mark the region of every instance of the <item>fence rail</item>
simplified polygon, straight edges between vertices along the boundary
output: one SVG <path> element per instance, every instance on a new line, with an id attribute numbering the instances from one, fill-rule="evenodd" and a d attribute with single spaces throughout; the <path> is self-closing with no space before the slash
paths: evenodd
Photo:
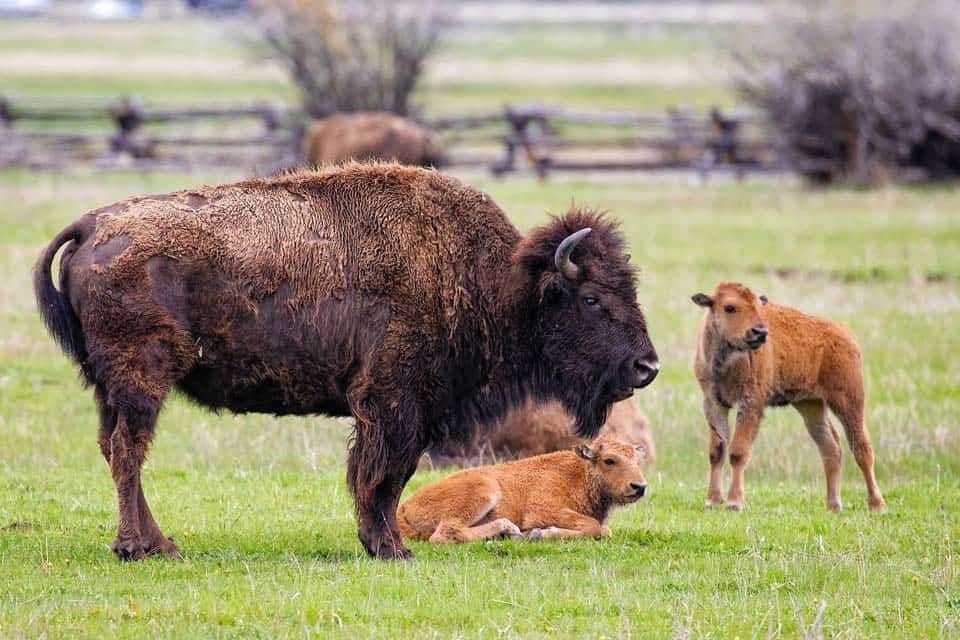
<path id="1" fill-rule="evenodd" d="M 705 115 L 678 108 L 660 113 L 574 109 L 532 104 L 429 120 L 424 123 L 443 138 L 450 166 L 484 166 L 497 175 L 530 169 L 543 177 L 553 170 L 639 170 L 687 168 L 706 173 L 723 168 L 742 172 L 786 169 L 786 163 L 760 118 L 750 111 L 713 109 Z M 130 97 L 103 105 L 29 104 L 0 96 L 0 164 L 47 168 L 135 166 L 140 169 L 230 167 L 265 173 L 300 164 L 301 140 L 308 120 L 300 110 L 277 104 L 255 104 L 182 108 L 156 108 Z"/>

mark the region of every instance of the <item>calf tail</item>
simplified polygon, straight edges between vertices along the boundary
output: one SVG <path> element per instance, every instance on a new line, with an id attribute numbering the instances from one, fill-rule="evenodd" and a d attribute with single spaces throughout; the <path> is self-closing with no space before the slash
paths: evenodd
<path id="1" fill-rule="evenodd" d="M 34 289 L 39 311 L 48 330 L 64 352 L 80 365 L 87 357 L 81 324 L 68 299 L 65 291 L 58 290 L 54 285 L 51 270 L 54 258 L 61 247 L 71 241 L 80 242 L 83 238 L 84 225 L 79 221 L 62 230 L 43 251 L 34 267 Z"/>

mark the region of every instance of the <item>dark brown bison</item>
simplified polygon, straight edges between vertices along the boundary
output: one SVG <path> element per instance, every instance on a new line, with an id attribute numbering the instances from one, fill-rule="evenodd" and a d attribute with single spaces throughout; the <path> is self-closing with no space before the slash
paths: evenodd
<path id="1" fill-rule="evenodd" d="M 491 428 L 478 429 L 476 435 L 465 444 L 457 442 L 444 443 L 431 450 L 426 461 L 432 466 L 477 466 L 571 449 L 577 445 L 589 443 L 589 439 L 578 437 L 574 431 L 574 419 L 557 400 L 544 403 L 529 399 L 521 405 L 510 410 L 501 423 Z M 598 433 L 602 436 L 610 436 L 636 446 L 642 460 L 649 465 L 655 461 L 655 448 L 648 418 L 633 399 L 628 398 L 613 404 L 606 420 Z"/>
<path id="2" fill-rule="evenodd" d="M 307 164 L 317 166 L 340 163 L 350 160 L 388 160 L 411 166 L 438 167 L 443 163 L 443 154 L 436 136 L 430 131 L 409 119 L 386 112 L 359 112 L 355 113 L 338 113 L 314 122 L 305 137 L 304 154 Z"/>
<path id="3" fill-rule="evenodd" d="M 594 212 L 573 210 L 522 237 L 490 196 L 433 171 L 396 165 L 355 165 L 152 196 L 138 196 L 91 211 L 59 233 L 41 255 L 35 271 L 35 293 L 45 322 L 65 351 L 76 360 L 100 407 L 100 447 L 116 483 L 120 523 L 113 549 L 119 558 L 138 559 L 155 552 L 178 552 L 155 523 L 141 489 L 140 471 L 162 402 L 173 387 L 211 409 L 282 414 L 352 415 L 356 422 L 347 471 L 358 514 L 360 539 L 369 553 L 381 558 L 410 557 L 396 524 L 397 501 L 424 450 L 433 443 L 472 431 L 474 423 L 494 421 L 525 397 L 558 398 L 576 418 L 579 434 L 596 434 L 611 404 L 653 381 L 659 364 L 636 299 L 634 275 L 615 224 Z M 65 244 L 57 290 L 50 273 L 54 255 Z"/>

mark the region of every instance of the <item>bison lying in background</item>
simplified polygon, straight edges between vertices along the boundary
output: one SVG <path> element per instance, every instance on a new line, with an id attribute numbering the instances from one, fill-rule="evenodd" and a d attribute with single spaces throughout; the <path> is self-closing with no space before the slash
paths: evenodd
<path id="1" fill-rule="evenodd" d="M 407 165 L 429 167 L 440 167 L 443 161 L 443 153 L 436 136 L 431 132 L 413 121 L 388 112 L 360 112 L 356 113 L 340 113 L 315 121 L 306 135 L 304 146 L 304 154 L 307 165 L 317 166 L 341 163 L 347 161 L 391 160 Z"/>
<path id="2" fill-rule="evenodd" d="M 635 295 L 634 269 L 628 264 L 623 238 L 613 222 L 591 211 L 573 210 L 521 236 L 490 196 L 434 171 L 400 165 L 355 165 L 152 196 L 137 196 L 89 212 L 56 235 L 37 262 L 34 285 L 40 311 L 54 338 L 78 363 L 100 406 L 100 446 L 116 484 L 120 521 L 113 551 L 123 560 L 178 551 L 155 523 L 141 487 L 140 472 L 162 403 L 174 387 L 207 407 L 247 413 L 352 415 L 356 421 L 347 472 L 358 515 L 360 539 L 369 553 L 381 558 L 409 557 L 396 524 L 396 504 L 424 449 L 496 419 L 528 396 L 559 399 L 576 418 L 579 434 L 596 434 L 612 404 L 655 379 L 659 364 Z M 51 275 L 52 260 L 63 245 L 58 291 Z"/>
<path id="3" fill-rule="evenodd" d="M 604 525 L 612 507 L 636 502 L 644 495 L 647 485 L 639 467 L 641 455 L 636 446 L 602 435 L 591 444 L 579 444 L 571 451 L 562 451 L 497 465 L 463 470 L 423 487 L 401 506 L 398 512 L 400 530 L 405 537 L 438 542 L 465 542 L 487 539 L 503 535 L 518 536 L 525 534 L 532 539 L 609 536 L 609 528 Z"/>
<path id="4" fill-rule="evenodd" d="M 571 449 L 576 445 L 588 441 L 574 434 L 574 418 L 556 401 L 541 403 L 529 398 L 523 405 L 511 410 L 500 424 L 490 429 L 481 430 L 466 444 L 448 443 L 429 452 L 429 461 L 432 466 L 457 466 L 466 467 L 527 457 Z M 652 465 L 655 459 L 655 450 L 649 420 L 632 398 L 615 403 L 598 434 L 611 436 L 638 447 L 643 461 Z"/>
<path id="5" fill-rule="evenodd" d="M 873 474 L 873 455 L 869 434 L 864 424 L 864 390 L 860 349 L 852 332 L 839 323 L 806 315 L 795 309 L 773 304 L 738 283 L 719 283 L 712 297 L 699 292 L 691 300 L 707 309 L 698 336 L 695 373 L 704 394 L 704 412 L 710 428 L 709 456 L 711 467 L 707 508 L 721 503 L 724 450 L 728 447 L 733 474 L 726 506 L 737 511 L 743 509 L 743 475 L 765 407 L 791 404 L 802 415 L 807 429 L 819 448 L 826 476 L 828 508 L 840 512 L 841 449 L 838 431 L 829 421 L 828 408 L 840 419 L 850 446 L 866 481 L 869 508 L 880 511 L 886 508 Z M 732 406 L 737 408 L 736 427 L 731 443 L 727 414 Z"/>

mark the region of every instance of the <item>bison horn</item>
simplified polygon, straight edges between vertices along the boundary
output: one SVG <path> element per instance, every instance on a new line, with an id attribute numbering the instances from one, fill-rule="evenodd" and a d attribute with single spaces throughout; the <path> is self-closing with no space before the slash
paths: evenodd
<path id="1" fill-rule="evenodd" d="M 579 267 L 571 261 L 570 256 L 580 241 L 592 232 L 592 228 L 584 228 L 566 237 L 559 245 L 555 253 L 555 264 L 559 272 L 566 278 L 570 280 L 575 280 L 579 273 Z"/>

